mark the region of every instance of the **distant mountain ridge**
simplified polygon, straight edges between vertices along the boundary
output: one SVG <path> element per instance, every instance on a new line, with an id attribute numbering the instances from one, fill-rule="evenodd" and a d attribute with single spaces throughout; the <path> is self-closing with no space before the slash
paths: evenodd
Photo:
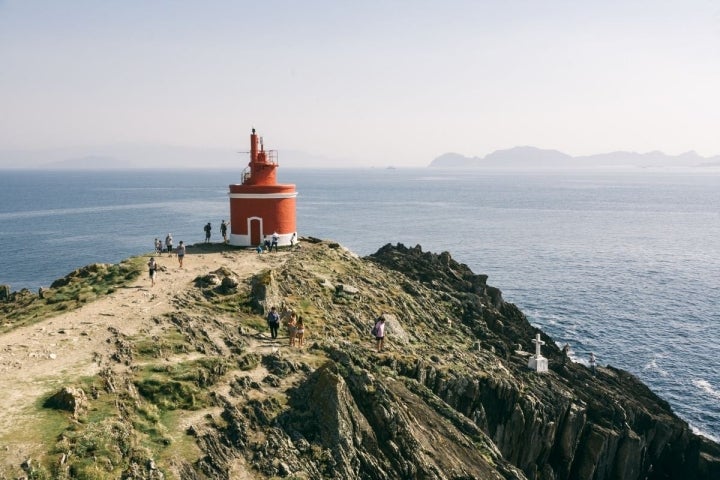
<path id="1" fill-rule="evenodd" d="M 720 155 L 709 157 L 704 157 L 693 151 L 686 152 L 678 155 L 669 155 L 659 151 L 653 151 L 645 153 L 622 151 L 575 157 L 557 150 L 545 149 L 529 146 L 520 146 L 495 151 L 483 157 L 467 157 L 457 153 L 446 153 L 437 157 L 430 163 L 429 167 L 454 168 L 513 169 L 538 169 L 542 170 L 567 169 L 624 168 L 632 169 L 659 168 L 697 168 L 720 167 Z"/>
<path id="2" fill-rule="evenodd" d="M 151 144 L 117 144 L 108 145 L 29 150 L 8 150 L 0 149 L 0 168 L 19 169 L 98 170 L 123 169 L 191 169 L 195 168 L 242 169 L 249 163 L 249 153 L 230 148 L 210 147 L 195 147 Z M 306 152 L 293 150 L 278 150 L 278 161 L 280 165 L 288 168 L 338 166 L 352 166 L 352 160 L 332 158 Z"/>

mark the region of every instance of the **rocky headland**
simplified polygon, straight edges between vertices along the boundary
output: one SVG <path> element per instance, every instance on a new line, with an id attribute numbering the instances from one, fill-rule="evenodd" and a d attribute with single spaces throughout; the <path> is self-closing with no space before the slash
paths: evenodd
<path id="1" fill-rule="evenodd" d="M 161 257 L 158 283 L 150 288 L 142 256 L 117 265 L 94 265 L 78 270 L 38 293 L 6 292 L 0 310 L 0 478 L 265 479 L 589 479 L 720 479 L 720 446 L 696 434 L 657 396 L 633 375 L 610 366 L 600 366 L 595 376 L 585 366 L 566 361 L 552 339 L 531 325 L 516 306 L 503 300 L 501 291 L 444 252 L 437 254 L 390 243 L 363 259 L 336 243 L 305 237 L 300 248 L 267 255 L 220 245 L 191 246 L 183 270 L 172 257 Z M 270 339 L 263 316 L 271 305 L 297 312 L 306 323 L 306 346 L 290 347 L 285 328 L 277 340 Z M 542 352 L 549 360 L 549 371 L 541 374 L 527 368 L 531 340 L 538 332 L 546 343 Z M 386 350 L 377 352 L 369 330 L 381 314 L 387 320 Z"/>

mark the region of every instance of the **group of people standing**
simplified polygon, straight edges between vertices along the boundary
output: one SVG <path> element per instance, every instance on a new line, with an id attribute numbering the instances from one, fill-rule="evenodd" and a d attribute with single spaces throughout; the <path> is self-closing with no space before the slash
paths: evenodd
<path id="1" fill-rule="evenodd" d="M 257 252 L 259 253 L 277 251 L 279 246 L 280 236 L 276 231 L 271 235 L 265 235 L 261 243 L 256 248 Z M 223 219 L 220 225 L 220 231 L 223 239 L 223 243 L 228 243 L 228 229 L 230 225 L 230 222 Z M 211 243 L 212 231 L 212 222 L 207 222 L 203 227 L 205 235 L 204 243 Z M 290 239 L 290 247 L 293 248 L 299 246 L 297 240 L 297 233 L 293 233 Z"/>
<path id="2" fill-rule="evenodd" d="M 278 250 L 279 234 L 275 231 L 271 237 L 265 236 L 262 246 L 258 246 L 258 253 L 262 253 L 264 249 L 266 251 L 272 252 L 273 247 L 277 253 Z"/>
<path id="3" fill-rule="evenodd" d="M 301 316 L 297 315 L 293 310 L 284 312 L 283 316 L 287 316 L 287 321 L 286 325 L 288 330 L 289 346 L 294 346 L 303 347 L 306 333 L 306 327 Z M 379 352 L 383 351 L 386 322 L 385 316 L 381 315 L 377 320 L 371 332 L 375 338 L 376 344 L 375 348 Z M 274 305 L 269 310 L 266 319 L 270 333 L 271 339 L 277 339 L 279 330 L 281 323 L 281 316 Z"/>
<path id="4" fill-rule="evenodd" d="M 264 236 L 262 243 L 257 246 L 255 250 L 259 253 L 262 253 L 266 251 L 271 252 L 273 251 L 273 248 L 277 253 L 280 237 L 277 232 L 273 232 L 272 236 Z M 296 232 L 291 235 L 290 241 L 290 248 L 293 249 L 297 246 L 299 246 L 297 242 L 297 234 Z"/>
<path id="5" fill-rule="evenodd" d="M 168 233 L 163 244 L 163 240 L 156 237 L 154 241 L 155 251 L 158 255 L 162 255 L 163 252 L 168 252 L 166 253 L 172 254 L 173 248 L 173 239 L 171 233 Z"/>
<path id="6" fill-rule="evenodd" d="M 168 233 L 164 242 L 165 247 L 163 249 L 163 243 L 161 239 L 156 238 L 154 243 L 155 245 L 155 253 L 161 257 L 163 252 L 167 252 L 170 256 L 174 252 L 177 256 L 180 268 L 183 268 L 183 262 L 186 251 L 186 247 L 183 241 L 179 242 L 178 246 L 174 250 L 172 234 Z M 160 268 L 154 256 L 152 256 L 147 263 L 149 275 L 151 282 L 151 286 L 154 286 L 157 272 Z"/>
<path id="7" fill-rule="evenodd" d="M 172 256 L 173 252 L 177 255 L 180 266 L 181 269 L 183 265 L 183 260 L 186 250 L 186 248 L 183 241 L 180 241 L 177 248 L 174 250 L 174 243 L 173 238 L 171 233 L 168 233 L 165 238 L 164 247 L 163 246 L 163 241 L 156 237 L 154 243 L 155 247 L 155 251 L 158 256 L 162 256 L 162 253 L 166 252 Z"/>
<path id="8" fill-rule="evenodd" d="M 305 326 L 302 318 L 293 311 L 289 311 L 288 314 L 287 326 L 289 339 L 289 346 L 304 347 Z M 280 327 L 280 315 L 277 311 L 276 307 L 272 306 L 266 318 L 272 339 L 277 339 L 279 327 Z"/>
<path id="9" fill-rule="evenodd" d="M 230 223 L 223 219 L 221 223 L 220 228 L 221 234 L 223 238 L 223 243 L 227 243 L 228 239 L 227 237 L 228 229 Z M 205 243 L 210 243 L 211 238 L 212 226 L 211 222 L 209 222 L 204 226 L 205 238 Z"/>
<path id="10" fill-rule="evenodd" d="M 182 240 L 175 249 L 172 234 L 168 233 L 164 241 L 160 238 L 154 238 L 154 251 L 157 256 L 162 256 L 163 252 L 172 255 L 174 252 L 177 256 L 180 268 L 183 268 L 184 257 L 186 252 L 186 246 Z M 151 282 L 154 287 L 158 266 L 154 256 L 148 262 L 149 275 Z M 224 242 L 227 243 L 227 230 L 230 223 L 223 219 L 220 227 Z M 212 228 L 211 221 L 204 226 L 206 244 L 210 242 Z"/>
<path id="11" fill-rule="evenodd" d="M 177 247 L 174 247 L 172 234 L 168 233 L 164 241 L 160 238 L 155 238 L 153 243 L 155 254 L 161 257 L 163 253 L 176 254 L 179 262 L 179 267 L 183 269 L 183 264 L 186 248 L 183 241 L 180 241 Z M 279 234 L 275 231 L 270 240 L 266 235 L 265 240 L 265 249 L 272 251 L 273 248 L 278 251 Z M 151 280 L 151 285 L 154 286 L 158 265 L 154 257 L 148 262 L 149 275 Z M 228 243 L 228 229 L 231 223 L 223 219 L 220 225 L 220 231 L 223 238 L 223 243 Z M 205 237 L 205 243 L 210 243 L 212 231 L 212 223 L 208 222 L 204 227 Z M 291 239 L 291 246 L 296 245 L 296 234 L 294 233 Z M 260 253 L 262 253 L 262 245 L 258 247 Z"/>

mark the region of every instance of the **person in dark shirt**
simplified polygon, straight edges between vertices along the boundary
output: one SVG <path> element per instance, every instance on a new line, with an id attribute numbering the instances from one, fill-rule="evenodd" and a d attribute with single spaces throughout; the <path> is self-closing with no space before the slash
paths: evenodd
<path id="1" fill-rule="evenodd" d="M 272 306 L 267 316 L 267 321 L 270 331 L 272 339 L 276 339 L 278 332 L 278 328 L 280 324 L 280 319 L 279 315 L 274 306 Z"/>
<path id="2" fill-rule="evenodd" d="M 212 227 L 210 222 L 209 222 L 205 225 L 204 229 L 205 233 L 205 243 L 210 243 L 211 233 L 211 231 Z"/>
<path id="3" fill-rule="evenodd" d="M 227 243 L 227 232 L 228 222 L 227 224 L 223 218 L 220 228 L 221 230 L 221 234 L 223 238 L 223 242 L 226 243 Z"/>

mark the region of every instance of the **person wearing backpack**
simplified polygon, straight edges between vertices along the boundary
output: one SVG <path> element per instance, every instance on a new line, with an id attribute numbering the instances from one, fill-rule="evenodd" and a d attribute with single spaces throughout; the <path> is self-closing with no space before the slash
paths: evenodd
<path id="1" fill-rule="evenodd" d="M 376 339 L 376 351 L 381 352 L 384 346 L 385 320 L 384 315 L 381 315 L 377 320 L 373 328 L 372 333 Z"/>

